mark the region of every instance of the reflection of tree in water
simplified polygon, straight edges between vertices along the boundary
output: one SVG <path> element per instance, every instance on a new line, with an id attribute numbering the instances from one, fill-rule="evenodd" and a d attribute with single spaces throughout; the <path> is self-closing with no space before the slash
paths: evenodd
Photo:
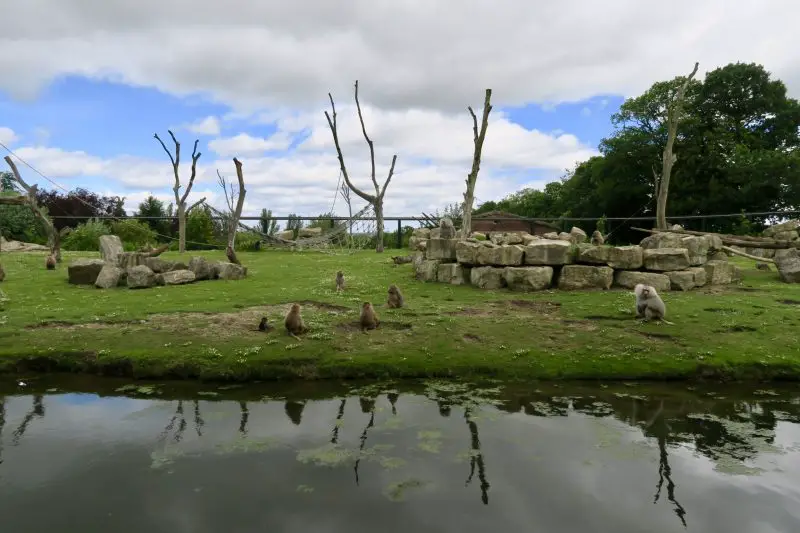
<path id="1" fill-rule="evenodd" d="M 464 410 L 464 417 L 468 426 L 471 438 L 470 473 L 466 481 L 465 485 L 469 485 L 473 478 L 477 464 L 478 476 L 480 481 L 481 499 L 484 504 L 488 506 L 488 492 L 490 485 L 487 480 L 484 459 L 481 449 L 479 434 L 477 425 L 472 418 L 472 406 L 466 406 Z"/>
<path id="2" fill-rule="evenodd" d="M 34 394 L 32 400 L 33 404 L 31 409 L 28 411 L 18 427 L 12 434 L 12 444 L 16 446 L 24 435 L 30 423 L 34 417 L 43 418 L 45 414 L 45 410 L 43 402 L 43 395 L 39 394 Z"/>
<path id="3" fill-rule="evenodd" d="M 194 417 L 195 429 L 198 436 L 202 436 L 202 428 L 205 424 L 205 423 L 201 415 L 199 404 L 199 400 L 194 400 Z"/>
<path id="4" fill-rule="evenodd" d="M 354 466 L 354 471 L 356 483 L 359 486 L 359 469 L 361 458 L 367 439 L 369 429 L 374 426 L 375 414 L 375 399 L 371 398 L 359 397 L 359 402 L 361 407 L 362 413 L 369 413 L 370 415 L 368 423 L 364 428 L 360 437 L 359 453 Z"/>
<path id="5" fill-rule="evenodd" d="M 345 408 L 346 404 L 346 398 L 343 398 L 340 403 L 337 414 L 336 419 L 332 433 L 331 444 L 338 444 L 339 431 L 341 426 Z"/>
<path id="6" fill-rule="evenodd" d="M 289 418 L 294 424 L 299 426 L 302 420 L 302 415 L 306 404 L 305 401 L 286 400 L 284 406 L 285 412 Z"/>
<path id="7" fill-rule="evenodd" d="M 2 464 L 3 440 L 3 432 L 6 420 L 6 398 L 1 396 L 0 401 L 0 464 Z"/>
<path id="8" fill-rule="evenodd" d="M 391 412 L 394 417 L 397 413 L 396 404 L 399 398 L 399 394 L 398 393 L 390 392 L 392 393 L 387 393 L 387 398 L 391 406 Z"/>
<path id="9" fill-rule="evenodd" d="M 248 431 L 247 427 L 249 418 L 249 410 L 246 402 L 240 400 L 239 404 L 240 408 L 240 421 L 239 432 L 244 436 L 246 436 Z"/>
<path id="10" fill-rule="evenodd" d="M 687 527 L 686 517 L 686 512 L 682 505 L 675 499 L 675 484 L 672 479 L 667 446 L 667 439 L 671 431 L 671 427 L 663 415 L 663 408 L 664 402 L 661 400 L 659 409 L 656 413 L 650 420 L 647 425 L 656 436 L 659 450 L 659 479 L 653 503 L 657 503 L 659 501 L 663 484 L 666 479 L 667 483 L 667 497 L 669 502 L 673 505 L 675 514 L 676 514 L 685 528 Z"/>
<path id="11" fill-rule="evenodd" d="M 159 443 L 163 443 L 169 434 L 174 429 L 176 421 L 178 423 L 178 427 L 173 438 L 176 443 L 181 441 L 187 424 L 185 419 L 182 400 L 178 400 L 176 410 L 172 417 L 164 429 L 159 435 L 158 440 Z"/>

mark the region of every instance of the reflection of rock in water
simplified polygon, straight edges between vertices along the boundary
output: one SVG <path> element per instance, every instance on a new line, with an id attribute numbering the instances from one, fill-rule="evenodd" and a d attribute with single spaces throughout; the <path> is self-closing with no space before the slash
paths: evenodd
<path id="1" fill-rule="evenodd" d="M 438 407 L 439 412 L 442 417 L 449 417 L 451 413 L 451 406 L 449 403 L 442 400 L 436 400 Z"/>
<path id="2" fill-rule="evenodd" d="M 346 404 L 346 399 L 342 399 L 339 406 L 337 414 L 336 419 L 332 433 L 332 437 L 330 442 L 333 444 L 338 444 L 339 430 L 341 426 L 345 408 Z"/>
<path id="3" fill-rule="evenodd" d="M 285 411 L 290 420 L 296 425 L 300 425 L 302 419 L 302 415 L 305 405 L 305 401 L 301 401 L 287 400 L 285 403 Z"/>
<path id="4" fill-rule="evenodd" d="M 362 413 L 366 414 L 374 411 L 375 407 L 375 402 L 376 404 L 375 398 L 367 398 L 359 396 L 359 402 Z"/>
<path id="5" fill-rule="evenodd" d="M 0 464 L 2 464 L 2 455 L 3 449 L 2 445 L 3 441 L 2 437 L 6 419 L 6 400 L 3 396 L 0 400 Z"/>

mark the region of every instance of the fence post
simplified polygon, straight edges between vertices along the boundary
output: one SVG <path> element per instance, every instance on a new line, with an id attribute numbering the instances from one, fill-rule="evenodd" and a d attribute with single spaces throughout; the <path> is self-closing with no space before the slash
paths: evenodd
<path id="1" fill-rule="evenodd" d="M 402 220 L 398 218 L 397 223 L 397 235 L 396 239 L 397 249 L 402 249 Z"/>

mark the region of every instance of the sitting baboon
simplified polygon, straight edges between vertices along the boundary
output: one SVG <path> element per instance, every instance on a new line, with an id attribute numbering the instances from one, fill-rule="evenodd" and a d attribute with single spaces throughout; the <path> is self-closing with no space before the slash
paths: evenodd
<path id="1" fill-rule="evenodd" d="M 363 302 L 360 318 L 361 331 L 376 329 L 380 323 L 372 305 L 370 302 Z"/>
<path id="2" fill-rule="evenodd" d="M 49 254 L 46 259 L 46 263 L 45 261 L 47 271 L 48 270 L 54 270 L 56 267 L 56 260 L 54 255 L 53 254 Z"/>
<path id="3" fill-rule="evenodd" d="M 390 308 L 402 308 L 404 304 L 404 298 L 401 292 L 395 284 L 391 284 L 388 290 L 388 297 L 387 306 Z"/>
<path id="4" fill-rule="evenodd" d="M 297 338 L 297 335 L 307 332 L 308 328 L 306 327 L 302 318 L 299 304 L 295 303 L 294 302 L 285 318 L 285 326 L 288 334 L 293 337 Z"/>
<path id="5" fill-rule="evenodd" d="M 337 272 L 336 277 L 336 292 L 343 291 L 345 287 L 345 281 L 344 276 L 342 271 L 341 270 Z"/>
<path id="6" fill-rule="evenodd" d="M 602 235 L 600 231 L 596 230 L 592 233 L 591 240 L 591 244 L 595 246 L 599 246 L 604 244 L 605 240 L 603 235 Z"/>

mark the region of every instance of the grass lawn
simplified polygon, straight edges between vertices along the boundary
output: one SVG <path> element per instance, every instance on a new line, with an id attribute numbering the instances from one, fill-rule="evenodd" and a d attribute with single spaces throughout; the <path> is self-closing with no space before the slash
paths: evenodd
<path id="1" fill-rule="evenodd" d="M 458 376 L 557 379 L 601 378 L 610 379 L 718 377 L 749 378 L 800 378 L 800 286 L 780 283 L 775 272 L 756 271 L 753 261 L 741 260 L 745 273 L 742 284 L 663 294 L 671 324 L 641 324 L 633 318 L 634 295 L 625 290 L 586 292 L 546 291 L 526 294 L 414 281 L 411 265 L 393 266 L 389 258 L 398 252 L 389 250 L 383 254 L 361 252 L 351 255 L 272 251 L 238 254 L 249 270 L 248 279 L 237 281 L 204 281 L 189 285 L 137 290 L 122 288 L 106 290 L 66 283 L 67 264 L 76 257 L 99 257 L 97 253 L 67 253 L 57 271 L 45 271 L 41 253 L 0 253 L 7 277 L 0 287 L 9 300 L 0 304 L 0 371 L 63 370 L 142 377 L 176 377 L 227 380 Z M 309 331 L 300 342 L 284 334 L 283 317 L 291 302 L 300 302 Z M 372 301 L 382 321 L 380 329 L 363 334 L 356 327 L 361 301 Z M 407 309 L 391 310 L 385 307 L 387 287 L 396 282 L 406 295 Z M 336 294 L 333 277 L 339 268 L 346 273 L 347 291 Z M 262 315 L 276 328 L 267 334 L 256 329 Z M 223 260 L 222 252 L 187 252 Z M 180 255 L 171 251 L 162 257 L 173 260 Z"/>

